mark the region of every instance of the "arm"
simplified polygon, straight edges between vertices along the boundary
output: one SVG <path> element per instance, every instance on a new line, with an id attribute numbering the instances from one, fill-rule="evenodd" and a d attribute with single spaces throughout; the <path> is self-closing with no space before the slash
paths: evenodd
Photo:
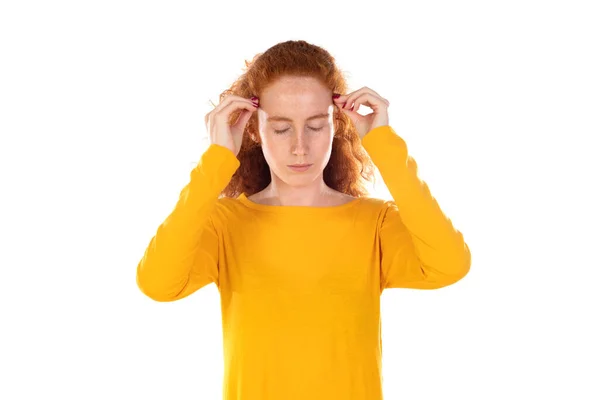
<path id="1" fill-rule="evenodd" d="M 400 288 L 433 289 L 444 287 L 459 281 L 468 273 L 471 263 L 471 254 L 461 232 L 455 229 L 451 221 L 443 212 L 427 186 L 418 176 L 416 162 L 408 153 L 405 141 L 389 126 L 381 126 L 372 130 L 362 139 L 363 145 L 380 171 L 381 175 L 393 198 L 394 202 L 387 202 L 379 230 L 381 253 L 381 288 Z"/>
<path id="2" fill-rule="evenodd" d="M 139 288 L 145 295 L 157 301 L 174 301 L 185 297 L 211 282 L 218 282 L 219 267 L 218 252 L 218 229 L 210 216 L 217 202 L 220 193 L 224 189 L 239 166 L 239 161 L 229 149 L 213 143 L 203 154 L 199 163 L 190 173 L 190 181 L 181 192 L 177 203 L 173 211 L 157 229 L 137 267 L 136 281 Z"/>

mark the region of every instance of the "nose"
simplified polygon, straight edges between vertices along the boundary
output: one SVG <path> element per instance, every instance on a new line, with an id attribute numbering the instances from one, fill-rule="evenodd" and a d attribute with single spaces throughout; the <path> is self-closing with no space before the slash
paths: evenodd
<path id="1" fill-rule="evenodd" d="M 295 155 L 306 155 L 307 153 L 307 143 L 306 139 L 302 133 L 298 133 L 300 134 L 295 135 L 294 142 L 292 146 L 292 153 Z"/>

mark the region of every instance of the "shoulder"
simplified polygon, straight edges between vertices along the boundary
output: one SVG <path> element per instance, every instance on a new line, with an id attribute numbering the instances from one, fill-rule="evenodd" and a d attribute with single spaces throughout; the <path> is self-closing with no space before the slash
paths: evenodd
<path id="1" fill-rule="evenodd" d="M 394 202 L 390 200 L 386 200 L 381 198 L 368 196 L 365 196 L 360 198 L 365 206 L 377 208 L 387 207 L 390 204 Z"/>
<path id="2" fill-rule="evenodd" d="M 367 210 L 372 213 L 379 214 L 385 214 L 390 207 L 395 207 L 394 201 L 390 200 L 381 199 L 381 198 L 365 196 L 361 198 L 361 207 Z"/>
<path id="3" fill-rule="evenodd" d="M 370 213 L 378 214 L 386 211 L 389 207 L 395 205 L 393 201 L 381 199 L 381 198 L 366 196 L 356 197 L 340 192 L 335 191 L 336 194 L 338 205 L 356 201 L 359 207 L 358 208 L 366 211 Z"/>
<path id="4" fill-rule="evenodd" d="M 214 226 L 217 228 L 228 225 L 230 221 L 243 218 L 242 214 L 244 214 L 245 208 L 241 202 L 238 199 L 224 196 L 218 198 L 210 214 L 210 218 Z"/>
<path id="5" fill-rule="evenodd" d="M 361 202 L 360 208 L 362 213 L 368 218 L 372 219 L 379 226 L 383 225 L 385 221 L 393 221 L 401 217 L 396 201 L 373 197 L 365 197 Z"/>

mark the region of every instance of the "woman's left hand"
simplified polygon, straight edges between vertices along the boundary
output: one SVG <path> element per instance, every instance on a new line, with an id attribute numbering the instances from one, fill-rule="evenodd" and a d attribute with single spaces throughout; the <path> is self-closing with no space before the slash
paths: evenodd
<path id="1" fill-rule="evenodd" d="M 364 87 L 356 91 L 333 99 L 335 105 L 351 119 L 356 128 L 361 139 L 370 131 L 376 127 L 389 125 L 388 111 L 389 101 L 383 98 L 373 90 L 367 87 Z M 372 109 L 372 113 L 363 116 L 357 112 L 361 104 Z"/>

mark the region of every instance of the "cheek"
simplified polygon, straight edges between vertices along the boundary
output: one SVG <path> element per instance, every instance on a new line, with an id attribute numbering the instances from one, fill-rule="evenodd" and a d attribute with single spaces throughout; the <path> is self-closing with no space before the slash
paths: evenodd
<path id="1" fill-rule="evenodd" d="M 284 151 L 285 153 L 285 147 L 283 143 L 277 143 L 277 141 L 272 138 L 269 138 L 265 140 L 263 139 L 261 146 L 262 146 L 263 154 L 267 162 L 270 166 L 281 161 L 285 156 Z"/>

